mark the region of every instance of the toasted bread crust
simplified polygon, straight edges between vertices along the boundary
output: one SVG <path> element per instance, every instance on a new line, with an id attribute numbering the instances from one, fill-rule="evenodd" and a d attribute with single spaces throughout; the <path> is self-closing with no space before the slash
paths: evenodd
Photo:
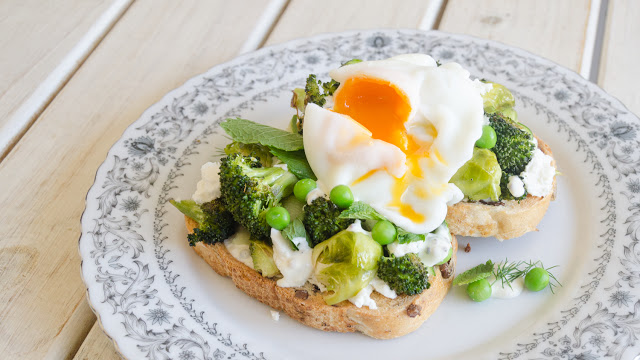
<path id="1" fill-rule="evenodd" d="M 453 276 L 445 280 L 438 269 L 429 289 L 418 295 L 413 296 L 401 295 L 394 299 L 389 299 L 375 292 L 371 296 L 376 302 L 379 309 L 373 310 L 366 307 L 358 308 L 346 300 L 332 307 L 324 302 L 321 292 L 308 282 L 301 288 L 285 288 L 276 286 L 276 281 L 265 277 L 233 257 L 222 243 L 211 245 L 197 243 L 194 249 L 219 275 L 230 277 L 238 288 L 263 303 L 277 310 L 284 312 L 292 318 L 304 324 L 324 331 L 347 332 L 357 331 L 378 339 L 390 339 L 407 334 L 417 329 L 437 308 L 451 287 Z M 187 231 L 191 233 L 198 223 L 185 216 Z M 452 240 L 453 250 L 451 263 L 455 268 L 457 245 L 455 235 Z M 306 299 L 301 289 L 309 295 Z"/>
<path id="2" fill-rule="evenodd" d="M 555 199 L 556 191 L 556 179 L 554 178 L 552 192 L 544 197 L 528 196 L 519 202 L 515 200 L 503 200 L 504 205 L 489 205 L 476 202 L 461 202 L 448 207 L 446 220 L 452 233 L 457 235 L 479 237 L 488 237 L 493 236 L 501 241 L 518 237 L 530 231 L 537 231 L 536 227 L 547 211 L 550 201 Z M 536 137 L 540 150 L 549 156 L 553 156 L 550 147 L 540 139 Z M 555 167 L 555 160 L 551 163 Z"/>

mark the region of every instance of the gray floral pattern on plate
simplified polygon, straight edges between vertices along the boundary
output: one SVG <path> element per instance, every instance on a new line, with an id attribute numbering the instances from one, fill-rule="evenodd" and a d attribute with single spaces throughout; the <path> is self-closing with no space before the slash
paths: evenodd
<path id="1" fill-rule="evenodd" d="M 219 132 L 218 121 L 270 100 L 305 80 L 298 75 L 320 65 L 327 69 L 351 58 L 380 59 L 401 53 L 419 52 L 431 54 L 437 59 L 460 62 L 475 75 L 496 79 L 514 90 L 522 105 L 532 109 L 563 134 L 597 179 L 598 199 L 602 211 L 600 221 L 606 230 L 598 236 L 599 256 L 590 263 L 589 275 L 577 295 L 544 330 L 531 334 L 527 342 L 515 344 L 495 354 L 496 358 L 574 359 L 627 358 L 638 345 L 640 333 L 640 300 L 634 287 L 640 283 L 640 149 L 640 121 L 615 100 L 577 75 L 527 53 L 488 41 L 437 32 L 396 30 L 352 32 L 319 36 L 261 50 L 213 68 L 170 93 L 144 113 L 113 147 L 98 172 L 95 183 L 88 195 L 80 244 L 84 280 L 87 285 L 89 300 L 102 323 L 110 319 L 120 323 L 120 330 L 107 331 L 125 357 L 134 358 L 144 356 L 150 359 L 218 359 L 229 358 L 268 359 L 268 355 L 247 343 L 235 341 L 237 335 L 225 332 L 225 326 L 201 309 L 196 301 L 185 294 L 186 285 L 181 282 L 179 270 L 174 268 L 171 251 L 165 247 L 168 203 L 192 156 L 204 151 L 210 137 Z M 604 282 L 604 274 L 612 268 L 618 274 L 613 282 Z M 243 99 L 230 108 L 224 105 L 233 99 Z M 170 288 L 171 299 L 161 289 L 161 285 Z M 529 97 L 532 92 L 547 102 Z M 125 339 L 136 346 L 123 345 Z"/>

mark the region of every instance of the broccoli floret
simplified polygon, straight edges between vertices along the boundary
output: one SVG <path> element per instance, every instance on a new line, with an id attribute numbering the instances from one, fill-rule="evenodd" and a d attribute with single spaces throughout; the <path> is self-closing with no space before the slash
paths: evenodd
<path id="1" fill-rule="evenodd" d="M 185 200 L 178 202 L 172 199 L 170 203 L 174 205 L 178 210 L 198 223 L 199 227 L 194 229 L 194 233 L 188 234 L 189 245 L 194 247 L 197 242 L 202 242 L 206 244 L 212 244 L 226 240 L 236 232 L 237 224 L 232 215 L 226 208 L 221 198 L 218 198 L 206 203 L 199 205 L 192 200 Z"/>
<path id="2" fill-rule="evenodd" d="M 531 133 L 525 130 L 518 124 L 504 117 L 499 113 L 489 114 L 490 126 L 495 130 L 497 137 L 497 141 L 495 146 L 491 149 L 495 154 L 501 169 L 505 173 L 513 175 L 517 175 L 524 171 L 526 165 L 530 162 L 535 145 L 532 143 L 533 138 Z"/>
<path id="3" fill-rule="evenodd" d="M 326 102 L 326 96 L 332 96 L 339 86 L 341 84 L 332 79 L 328 82 L 324 82 L 317 80 L 317 76 L 314 74 L 310 74 L 306 81 L 305 89 L 297 88 L 293 90 L 293 94 L 291 102 L 291 106 L 296 109 L 297 113 L 296 117 L 291 120 L 296 122 L 296 126 L 298 133 L 302 134 L 303 130 L 304 112 L 305 108 L 308 103 L 313 103 L 322 107 Z"/>
<path id="4" fill-rule="evenodd" d="M 268 167 L 272 166 L 273 160 L 273 156 L 270 152 L 269 148 L 260 144 L 247 144 L 239 142 L 234 141 L 226 146 L 224 149 L 225 155 L 237 154 L 241 154 L 239 155 L 254 157 L 258 159 L 264 167 Z"/>
<path id="5" fill-rule="evenodd" d="M 501 176 L 500 186 L 501 188 L 501 194 L 500 196 L 501 200 L 522 200 L 527 197 L 527 192 L 525 187 L 525 191 L 523 195 L 517 198 L 512 195 L 508 188 L 509 179 L 512 174 L 508 174 L 504 171 Z"/>
<path id="6" fill-rule="evenodd" d="M 394 290 L 399 294 L 415 295 L 430 287 L 428 280 L 428 271 L 420 259 L 417 254 L 411 253 L 400 257 L 390 256 L 392 257 L 382 257 L 379 262 L 377 275 L 383 280 Z"/>
<path id="7" fill-rule="evenodd" d="M 316 199 L 310 204 L 304 207 L 303 223 L 310 239 L 311 245 L 313 247 L 343 230 L 355 221 L 354 219 L 340 219 L 338 218 L 342 211 L 338 206 L 326 198 L 321 197 Z"/>
<path id="8" fill-rule="evenodd" d="M 255 239 L 262 240 L 270 240 L 270 227 L 267 223 L 265 216 L 268 209 L 279 204 L 280 200 L 292 193 L 293 187 L 297 181 L 297 177 L 291 173 L 279 167 L 263 167 L 259 160 L 254 157 L 246 157 L 239 154 L 231 154 L 221 160 L 220 174 L 221 192 L 224 202 L 236 221 L 246 228 Z"/>
<path id="9" fill-rule="evenodd" d="M 317 80 L 316 74 L 310 74 L 306 81 L 305 90 L 306 97 L 305 98 L 305 104 L 312 103 L 322 107 L 326 102 L 326 96 L 332 96 L 335 91 L 338 87 L 339 83 L 332 79 L 331 81 L 323 83 L 324 82 Z M 320 85 L 322 88 L 322 92 L 321 94 Z"/>

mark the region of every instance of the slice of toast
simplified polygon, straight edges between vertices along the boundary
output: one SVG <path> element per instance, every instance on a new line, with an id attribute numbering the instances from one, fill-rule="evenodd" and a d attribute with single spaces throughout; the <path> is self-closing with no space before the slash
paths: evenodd
<path id="1" fill-rule="evenodd" d="M 478 202 L 461 202 L 448 207 L 446 220 L 452 233 L 457 235 L 479 237 L 488 237 L 493 236 L 500 240 L 505 240 L 518 237 L 528 232 L 534 231 L 546 212 L 551 200 L 555 200 L 556 190 L 556 180 L 554 176 L 553 189 L 547 196 L 539 197 L 529 195 L 521 201 L 513 200 L 504 200 L 499 204 L 485 204 Z M 540 139 L 536 137 L 540 150 L 547 155 L 552 156 L 551 148 Z M 551 163 L 555 167 L 555 160 Z"/>
<path id="2" fill-rule="evenodd" d="M 324 331 L 351 332 L 357 331 L 378 339 L 390 339 L 407 334 L 417 329 L 437 308 L 451 287 L 456 262 L 457 240 L 452 236 L 453 255 L 449 263 L 436 268 L 436 276 L 430 278 L 430 288 L 415 296 L 401 295 L 394 299 L 387 298 L 374 291 L 371 295 L 379 309 L 372 310 L 367 307 L 358 308 L 347 300 L 332 306 L 325 304 L 322 294 L 317 287 L 307 282 L 302 288 L 285 288 L 276 286 L 276 280 L 265 277 L 233 257 L 222 243 L 211 245 L 197 243 L 194 249 L 219 275 L 230 277 L 236 286 L 245 293 L 276 310 L 283 311 L 292 318 L 304 324 Z M 198 224 L 192 219 L 185 217 L 187 230 L 191 233 Z"/>

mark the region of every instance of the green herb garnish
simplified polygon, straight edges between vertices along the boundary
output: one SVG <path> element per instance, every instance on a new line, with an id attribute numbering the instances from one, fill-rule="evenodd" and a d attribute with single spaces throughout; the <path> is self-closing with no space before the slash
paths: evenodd
<path id="1" fill-rule="evenodd" d="M 364 202 L 356 201 L 347 209 L 343 211 L 338 218 L 347 219 L 373 220 L 387 220 L 381 215 L 372 207 Z"/>
<path id="2" fill-rule="evenodd" d="M 546 268 L 541 261 L 519 261 L 509 262 L 507 258 L 506 260 L 495 265 L 490 260 L 471 269 L 464 272 L 456 277 L 453 283 L 455 285 L 464 285 L 483 278 L 489 278 L 492 274 L 495 278 L 491 285 L 499 281 L 502 287 L 508 286 L 510 289 L 512 282 L 521 277 L 525 277 L 528 272 L 535 268 L 539 267 L 547 271 L 550 279 L 549 286 L 552 293 L 554 293 L 554 287 L 558 286 L 562 286 L 555 276 L 549 271 L 558 265 Z"/>
<path id="3" fill-rule="evenodd" d="M 304 179 L 309 178 L 315 180 L 317 179 L 307 160 L 304 150 L 291 151 L 287 151 L 283 150 L 273 147 L 269 147 L 271 153 L 287 165 L 288 171 L 294 174 L 300 179 Z"/>
<path id="4" fill-rule="evenodd" d="M 460 274 L 461 275 L 456 276 L 453 282 L 453 285 L 464 285 L 483 279 L 490 277 L 494 269 L 494 265 L 492 261 L 488 260 L 485 264 L 481 264 Z"/>
<path id="5" fill-rule="evenodd" d="M 260 124 L 248 120 L 237 118 L 230 118 L 219 124 L 225 131 L 235 141 L 246 144 L 258 144 L 286 151 L 294 151 L 303 149 L 303 139 L 301 135 L 292 133 L 291 132 Z"/>

